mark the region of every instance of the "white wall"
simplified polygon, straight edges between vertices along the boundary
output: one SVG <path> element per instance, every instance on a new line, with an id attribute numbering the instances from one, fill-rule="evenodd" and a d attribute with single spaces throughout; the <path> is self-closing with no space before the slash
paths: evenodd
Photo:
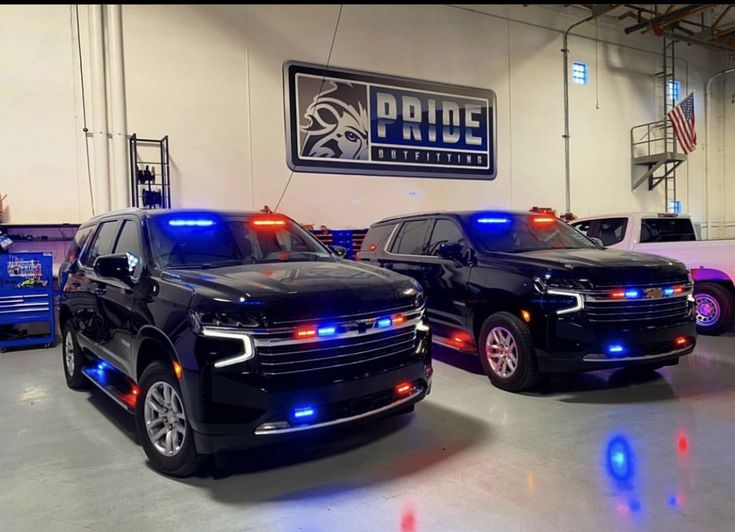
<path id="1" fill-rule="evenodd" d="M 564 175 L 561 32 L 581 16 L 577 10 L 514 6 L 472 6 L 469 10 L 447 6 L 344 6 L 331 60 L 332 65 L 493 89 L 498 97 L 498 178 L 487 182 L 296 173 L 280 207 L 300 221 L 338 227 L 362 227 L 386 215 L 430 209 L 549 206 L 564 211 Z M 337 6 L 127 6 L 123 7 L 128 129 L 146 137 L 170 136 L 173 167 L 174 205 L 189 207 L 257 208 L 275 205 L 291 173 L 286 166 L 282 76 L 283 61 L 326 62 L 338 10 Z M 0 191 L 9 187 L 12 222 L 75 220 L 89 215 L 85 164 L 79 163 L 83 138 L 74 120 L 79 91 L 68 6 L 27 8 L 0 7 L 0 30 L 5 48 L 18 51 L 6 59 L 13 76 L 9 87 L 0 87 L 3 106 L 13 101 L 11 113 L 20 130 L 1 145 L 15 153 L 0 170 Z M 595 56 L 595 25 L 581 26 L 570 39 L 570 60 L 588 61 L 592 74 L 589 86 L 571 85 L 572 210 L 579 215 L 637 209 L 662 210 L 664 191 L 631 190 L 629 127 L 660 118 L 660 95 L 652 74 L 660 69 L 660 40 L 648 37 L 629 37 L 607 19 L 598 25 L 599 39 L 624 45 L 600 43 Z M 685 89 L 695 89 L 696 112 L 703 117 L 704 80 L 721 66 L 721 58 L 700 48 L 680 46 L 678 69 Z M 40 188 L 63 182 L 63 206 L 46 207 L 23 193 L 24 187 L 5 183 L 24 168 L 20 161 L 29 156 L 49 161 L 55 171 L 39 169 L 34 177 Z M 704 219 L 704 155 L 700 148 L 679 174 L 679 199 L 696 218 Z M 15 137 L 35 135 L 41 125 L 45 128 L 42 155 L 34 152 Z M 24 32 L 55 38 L 38 53 L 39 41 L 20 38 Z M 22 95 L 28 91 L 14 77 L 32 84 L 36 94 L 30 102 Z M 19 117 L 35 108 L 34 122 L 23 122 Z M 65 101 L 52 106 L 44 105 L 53 98 Z M 86 8 L 82 7 L 83 47 Z M 735 191 L 735 177 L 730 177 L 729 190 Z M 35 48 L 35 64 L 27 60 Z M 595 76 L 595 65 L 599 66 L 599 85 Z M 732 133 L 712 143 L 732 139 Z"/>
<path id="2" fill-rule="evenodd" d="M 83 134 L 75 116 L 79 72 L 74 67 L 74 53 L 69 6 L 0 6 L 0 194 L 7 194 L 5 219 L 25 223 L 76 221 L 87 215 L 89 195 L 86 167 L 79 167 L 77 145 Z"/>

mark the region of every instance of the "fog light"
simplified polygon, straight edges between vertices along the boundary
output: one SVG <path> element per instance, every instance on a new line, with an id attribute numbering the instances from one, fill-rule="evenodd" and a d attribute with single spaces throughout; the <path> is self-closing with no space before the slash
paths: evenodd
<path id="1" fill-rule="evenodd" d="M 413 389 L 413 384 L 407 382 L 398 384 L 395 388 L 395 395 L 400 398 L 407 397 L 412 393 Z"/>

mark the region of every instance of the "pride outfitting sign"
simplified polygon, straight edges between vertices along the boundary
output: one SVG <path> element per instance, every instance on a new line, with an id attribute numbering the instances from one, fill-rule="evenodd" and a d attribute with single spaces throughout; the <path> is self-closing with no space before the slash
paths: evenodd
<path id="1" fill-rule="evenodd" d="M 494 91 L 419 80 L 295 62 L 287 62 L 284 66 L 284 86 L 286 106 L 287 164 L 294 171 L 309 172 L 491 180 L 496 177 L 495 96 Z"/>

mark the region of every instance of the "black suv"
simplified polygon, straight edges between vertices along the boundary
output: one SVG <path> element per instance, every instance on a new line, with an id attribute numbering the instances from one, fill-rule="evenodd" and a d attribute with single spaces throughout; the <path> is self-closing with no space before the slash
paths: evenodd
<path id="1" fill-rule="evenodd" d="M 679 363 L 678 358 L 693 351 L 696 340 L 691 279 L 685 265 L 657 256 L 606 249 L 555 217 L 545 214 L 506 212 L 452 212 L 395 217 L 378 222 L 371 227 L 356 259 L 414 277 L 425 289 L 429 319 L 436 343 L 463 351 L 480 354 L 484 370 L 495 386 L 516 392 L 533 386 L 542 372 L 590 370 L 614 367 L 643 366 L 646 370 Z"/>
<path id="2" fill-rule="evenodd" d="M 424 319 L 422 288 L 414 279 L 370 266 L 344 260 L 287 217 L 275 214 L 129 210 L 100 216 L 81 226 L 59 275 L 63 284 L 59 320 L 63 335 L 63 362 L 68 385 L 75 389 L 90 381 L 110 395 L 120 406 L 135 414 L 141 442 L 151 462 L 164 473 L 180 476 L 191 474 L 205 455 L 225 448 L 246 447 L 295 434 L 372 417 L 407 412 L 431 390 L 431 333 Z"/>

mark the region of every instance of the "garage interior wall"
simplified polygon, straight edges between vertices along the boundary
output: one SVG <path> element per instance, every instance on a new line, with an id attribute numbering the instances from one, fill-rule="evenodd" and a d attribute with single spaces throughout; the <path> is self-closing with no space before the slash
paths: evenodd
<path id="1" fill-rule="evenodd" d="M 344 6 L 330 62 L 335 66 L 492 89 L 497 93 L 497 178 L 491 182 L 296 173 L 279 208 L 302 223 L 324 224 L 332 228 L 364 227 L 384 216 L 421 210 L 548 206 L 564 211 L 562 31 L 584 16 L 579 10 L 535 6 L 349 6 Z M 149 138 L 170 137 L 174 207 L 274 208 L 291 173 L 286 167 L 282 67 L 288 59 L 324 64 L 328 56 L 339 6 L 159 6 L 125 5 L 122 9 L 128 132 Z M 62 6 L 0 6 L 0 67 L 4 78 L 0 88 L 1 193 L 8 194 L 8 221 L 13 223 L 76 222 L 90 217 L 91 209 L 74 7 Z M 661 88 L 653 74 L 661 69 L 660 39 L 624 35 L 620 27 L 607 19 L 576 28 L 570 39 L 570 60 L 589 64 L 589 85 L 570 84 L 572 211 L 578 216 L 634 210 L 664 210 L 663 187 L 651 192 L 644 186 L 631 192 L 630 127 L 662 118 Z M 678 173 L 678 198 L 697 222 L 708 219 L 719 228 L 713 236 L 734 236 L 735 169 L 735 78 L 727 76 L 713 85 L 710 132 L 708 201 L 705 201 L 704 88 L 708 77 L 732 61 L 728 54 L 679 44 L 677 74 L 684 95 L 694 89 L 700 146 Z M 80 32 L 88 114 L 90 110 L 88 6 L 79 6 Z"/>

